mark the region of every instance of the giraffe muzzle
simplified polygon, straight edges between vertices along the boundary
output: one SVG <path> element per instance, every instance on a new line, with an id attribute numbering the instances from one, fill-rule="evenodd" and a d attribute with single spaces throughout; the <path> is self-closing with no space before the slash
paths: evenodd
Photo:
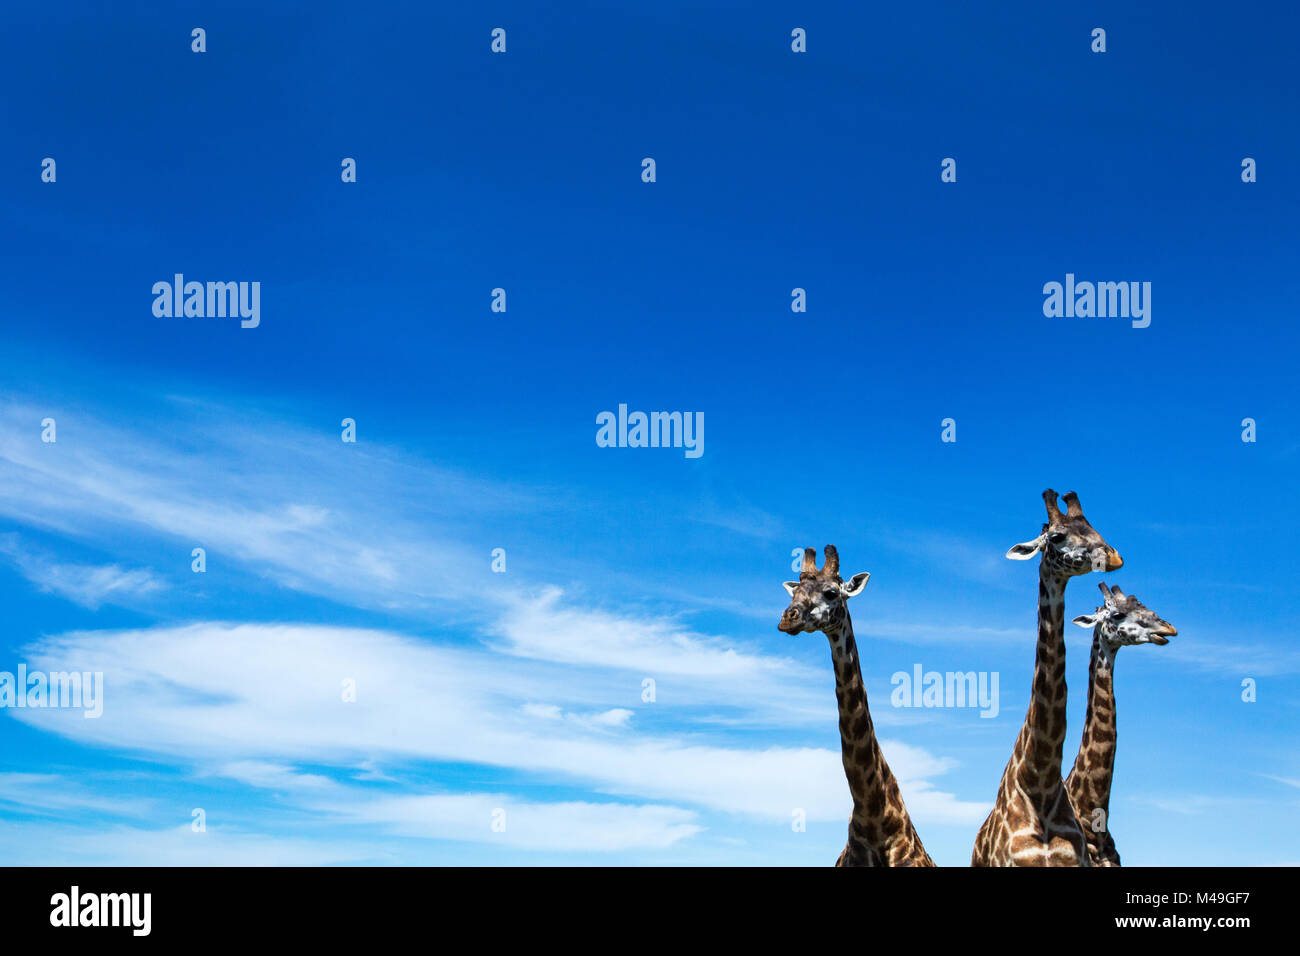
<path id="1" fill-rule="evenodd" d="M 806 620 L 803 611 L 794 607 L 790 607 L 784 613 L 778 625 L 779 630 L 792 635 L 800 633 L 804 628 Z"/>
<path id="2" fill-rule="evenodd" d="M 1162 621 L 1159 628 L 1150 634 L 1150 641 L 1158 645 L 1166 645 L 1169 643 L 1168 638 L 1177 635 L 1177 630 L 1174 626 Z"/>

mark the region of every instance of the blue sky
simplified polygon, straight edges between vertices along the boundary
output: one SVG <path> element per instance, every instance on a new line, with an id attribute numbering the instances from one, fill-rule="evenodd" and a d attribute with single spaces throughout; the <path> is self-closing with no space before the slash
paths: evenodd
<path id="1" fill-rule="evenodd" d="M 1180 629 L 1168 647 L 1123 650 L 1117 668 L 1119 742 L 1111 825 L 1125 864 L 1300 863 L 1295 557 L 1283 511 L 1295 486 L 1296 129 L 1295 14 L 1250 4 L 1229 16 L 1200 4 L 883 8 L 758 4 L 452 8 L 184 3 L 173 10 L 64 4 L 16 12 L 0 41 L 5 139 L 1 269 L 7 302 L 0 370 L 0 667 L 104 672 L 104 716 L 52 709 L 0 711 L 0 842 L 22 863 L 832 863 L 848 816 L 826 640 L 777 632 L 792 548 L 835 542 L 847 571 L 873 574 L 852 608 L 876 725 L 925 845 L 940 864 L 965 865 L 1023 716 L 1033 663 L 1035 571 L 1002 555 L 1039 532 L 1042 489 L 1078 490 L 1087 516 L 1127 562 L 1110 577 Z M 151 286 L 178 273 L 199 281 L 260 281 L 262 322 L 153 316 Z M 618 408 L 703 412 L 706 450 L 597 448 L 595 415 Z M 1152 322 L 1043 316 L 1043 283 L 1078 279 L 1152 282 Z M 928 670 L 997 672 L 1000 710 L 891 708 L 891 674 Z M 1082 724 L 1089 633 L 1070 628 L 1070 764 Z M 1095 608 L 1097 574 L 1069 585 L 1069 617 Z M 807 29 L 808 53 L 790 52 L 792 28 Z M 342 158 L 357 159 L 358 182 L 340 182 Z M 944 157 L 957 159 L 957 183 L 939 182 Z M 190 52 L 193 27 L 207 29 L 207 53 Z M 507 53 L 488 51 L 496 26 L 507 29 Z M 206 548 L 207 572 L 191 572 L 191 548 Z M 1242 158 L 1257 160 L 1258 182 L 1241 182 Z M 791 313 L 793 288 L 807 290 L 808 312 Z M 1107 53 L 1089 51 L 1096 26 L 1107 29 Z M 42 158 L 57 160 L 57 182 L 41 182 Z M 342 419 L 357 421 L 357 443 L 340 441 Z M 656 159 L 657 182 L 641 182 L 642 158 Z"/>

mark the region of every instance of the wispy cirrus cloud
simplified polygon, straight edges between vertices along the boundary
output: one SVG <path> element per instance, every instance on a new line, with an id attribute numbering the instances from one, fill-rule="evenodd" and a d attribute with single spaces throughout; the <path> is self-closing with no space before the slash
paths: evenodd
<path id="1" fill-rule="evenodd" d="M 1240 811 L 1243 807 L 1268 805 L 1268 801 L 1262 798 L 1238 795 L 1222 795 L 1191 793 L 1184 794 L 1154 795 L 1141 795 L 1133 797 L 1133 802 L 1148 805 L 1164 812 L 1187 816 L 1194 816 L 1209 813 L 1223 813 L 1231 810 Z"/>
<path id="2" fill-rule="evenodd" d="M 657 674 L 751 681 L 777 673 L 787 678 L 812 677 L 808 670 L 788 659 L 759 655 L 722 638 L 697 634 L 663 618 L 614 613 L 595 608 L 562 605 L 563 590 L 551 586 L 536 596 L 512 596 L 501 615 L 490 627 L 488 632 L 501 638 L 504 651 L 522 657 L 534 657 L 556 662 Z"/>
<path id="3" fill-rule="evenodd" d="M 583 714 L 566 712 L 558 705 L 525 704 L 522 711 L 531 717 L 543 720 L 568 721 L 586 728 L 604 728 L 611 729 L 628 727 L 634 711 L 624 708 L 614 708 L 598 713 Z"/>
<path id="4" fill-rule="evenodd" d="M 577 801 L 543 802 L 503 793 L 463 793 L 377 792 L 371 787 L 342 783 L 322 775 L 302 772 L 287 764 L 247 760 L 221 765 L 216 774 L 258 788 L 286 794 L 294 805 L 349 827 L 371 825 L 398 837 L 494 844 L 522 849 L 576 852 L 602 852 L 635 848 L 664 848 L 701 831 L 695 812 L 669 806 Z"/>
<path id="5" fill-rule="evenodd" d="M 744 747 L 702 743 L 679 733 L 630 732 L 624 720 L 594 725 L 540 717 L 526 706 L 592 698 L 582 675 L 540 671 L 528 661 L 503 658 L 487 650 L 447 648 L 385 632 L 312 626 L 203 624 L 180 628 L 78 633 L 40 640 L 27 651 L 35 667 L 104 671 L 104 716 L 95 721 L 73 721 L 66 710 L 13 711 L 20 720 L 88 744 L 162 756 L 177 764 L 235 768 L 247 783 L 287 780 L 283 766 L 302 763 L 350 768 L 367 759 L 487 764 L 583 785 L 598 793 L 661 800 L 771 820 L 788 818 L 792 808 L 804 808 L 810 819 L 841 819 L 849 805 L 838 751 L 817 747 Z M 892 740 L 882 743 L 918 818 L 970 822 L 987 809 L 936 789 L 931 779 L 952 769 L 953 762 Z M 610 695 L 634 698 L 641 685 L 632 682 Z M 342 682 L 354 682 L 356 702 L 343 700 Z"/>
<path id="6" fill-rule="evenodd" d="M 37 585 L 41 591 L 56 593 L 94 611 L 105 603 L 134 606 L 143 599 L 164 589 L 166 583 L 151 570 L 142 568 L 124 568 L 115 563 L 101 565 L 58 561 L 48 555 L 24 547 L 16 534 L 0 535 L 0 555 L 8 558 L 28 580 Z"/>
<path id="7" fill-rule="evenodd" d="M 206 547 L 211 562 L 235 563 L 293 590 L 364 609 L 398 613 L 415 622 L 440 622 L 450 614 L 498 644 L 503 654 L 566 665 L 640 672 L 637 678 L 672 676 L 696 707 L 740 707 L 760 721 L 805 721 L 824 712 L 826 696 L 810 669 L 733 640 L 698 633 L 667 617 L 572 602 L 559 587 L 542 585 L 531 592 L 490 573 L 488 562 L 466 566 L 472 537 L 460 523 L 466 514 L 487 512 L 497 517 L 526 508 L 545 510 L 551 506 L 534 491 L 475 479 L 382 449 L 338 448 L 306 430 L 271 421 L 230 426 L 227 411 L 182 403 L 171 409 L 174 442 L 163 446 L 104 421 L 82 418 L 78 432 L 65 428 L 58 445 L 44 445 L 22 425 L 40 410 L 19 404 L 0 405 L 0 514 L 16 520 L 54 521 L 54 530 L 97 544 L 125 538 L 158 540 L 187 557 L 192 544 Z M 32 568 L 40 587 L 61 579 Z M 232 478 L 216 483 L 205 478 L 215 472 Z"/>
<path id="8" fill-rule="evenodd" d="M 24 424 L 38 409 L 15 403 L 0 404 L 0 516 L 104 546 L 126 531 L 136 538 L 168 539 L 202 547 L 291 588 L 368 608 L 427 608 L 437 600 L 468 596 L 476 585 L 467 577 L 456 533 L 458 522 L 474 513 L 510 514 L 536 503 L 527 490 L 469 478 L 424 462 L 413 462 L 379 448 L 349 447 L 343 456 L 312 433 L 270 421 L 232 425 L 216 410 L 171 407 L 178 441 L 165 445 L 106 420 L 81 418 L 75 431 L 68 422 L 53 445 L 34 440 Z"/>
<path id="9" fill-rule="evenodd" d="M 323 775 L 300 772 L 291 765 L 262 760 L 235 760 L 214 768 L 213 774 L 262 789 L 287 790 L 295 792 L 331 790 L 337 786 L 333 779 Z"/>
<path id="10" fill-rule="evenodd" d="M 863 635 L 912 645 L 937 645 L 954 644 L 979 647 L 992 643 L 1024 645 L 1034 637 L 1034 630 L 1028 627 L 1014 628 L 998 628 L 960 623 L 946 624 L 936 621 L 925 623 L 869 620 L 854 629 Z"/>
<path id="11" fill-rule="evenodd" d="M 160 827 L 116 824 L 83 827 L 67 823 L 22 823 L 0 820 L 0 841 L 6 848 L 6 862 L 11 865 L 30 866 L 69 865 L 94 866 L 296 866 L 355 865 L 409 862 L 361 837 L 354 839 L 322 839 L 317 835 L 290 836 L 264 833 L 233 826 L 211 826 L 199 833 L 188 824 Z"/>
<path id="12" fill-rule="evenodd" d="M 356 823 L 379 824 L 386 832 L 405 837 L 490 843 L 530 850 L 560 850 L 568 852 L 605 852 L 629 849 L 663 849 L 702 831 L 695 813 L 675 807 L 577 801 L 548 803 L 525 800 L 502 794 L 442 794 L 389 796 L 362 801 L 317 802 L 312 808 Z"/>
<path id="13" fill-rule="evenodd" d="M 41 638 L 26 649 L 34 667 L 104 671 L 106 708 L 102 719 L 75 724 L 60 710 L 13 711 L 10 716 L 89 746 L 163 762 L 182 775 L 222 779 L 276 796 L 283 806 L 347 823 L 450 840 L 497 840 L 481 819 L 485 804 L 507 803 L 522 811 L 515 847 L 555 850 L 670 846 L 699 834 L 699 813 L 722 813 L 760 821 L 787 821 L 796 807 L 814 821 L 843 821 L 850 806 L 838 749 L 819 745 L 752 746 L 729 737 L 734 729 L 835 727 L 834 702 L 823 673 L 744 641 L 698 631 L 664 615 L 598 604 L 543 581 L 532 586 L 466 567 L 467 519 L 551 508 L 535 491 L 475 480 L 375 447 L 341 449 L 318 434 L 272 421 L 230 423 L 232 415 L 179 403 L 166 446 L 103 420 L 62 427 L 58 446 L 43 446 L 22 427 L 36 409 L 0 405 L 0 515 L 102 550 L 118 540 L 208 548 L 209 558 L 249 570 L 287 589 L 355 608 L 395 612 L 426 637 L 395 630 L 239 622 L 75 632 Z M 918 822 L 977 822 L 987 810 L 935 785 L 954 762 L 888 739 L 882 743 Z M 522 775 L 527 783 L 563 784 L 588 796 L 558 803 L 458 788 L 445 767 L 484 765 Z M 145 838 L 163 858 L 187 858 L 194 848 L 166 830 Z M 225 836 L 256 855 L 255 834 Z M 646 677 L 658 684 L 653 706 L 641 698 Z M 425 771 L 418 786 L 396 768 L 414 766 Z M 346 680 L 357 690 L 354 703 L 340 694 Z"/>
<path id="14" fill-rule="evenodd" d="M 1180 635 L 1171 646 L 1176 650 L 1171 656 L 1179 662 L 1189 664 L 1201 671 L 1228 674 L 1238 680 L 1247 677 L 1265 677 L 1300 674 L 1300 650 L 1293 647 L 1293 640 L 1281 635 L 1272 644 L 1258 641 L 1208 640 L 1196 635 L 1214 633 L 1218 629 L 1208 622 L 1197 622 L 1184 616 L 1179 618 Z"/>
<path id="15" fill-rule="evenodd" d="M 0 772 L 0 804 L 39 814 L 62 814 L 70 812 L 94 812 L 119 817 L 141 817 L 152 811 L 151 802 L 141 799 L 122 800 L 116 797 L 110 798 L 97 793 L 84 782 L 70 779 L 61 774 L 44 773 Z"/>

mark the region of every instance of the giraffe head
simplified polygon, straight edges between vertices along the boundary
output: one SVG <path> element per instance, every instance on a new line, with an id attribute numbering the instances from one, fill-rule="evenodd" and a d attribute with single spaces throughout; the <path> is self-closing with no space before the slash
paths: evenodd
<path id="1" fill-rule="evenodd" d="M 828 544 L 825 548 L 825 560 L 822 570 L 816 569 L 816 553 L 814 548 L 805 548 L 799 580 L 784 582 L 784 587 L 791 596 L 791 600 L 778 625 L 779 630 L 791 634 L 820 630 L 829 635 L 837 634 L 842 626 L 847 613 L 846 600 L 860 593 L 865 587 L 870 575 L 866 572 L 855 574 L 847 583 L 840 578 L 838 553 L 834 546 Z"/>
<path id="2" fill-rule="evenodd" d="M 1104 596 L 1104 603 L 1092 614 L 1082 615 L 1073 619 L 1073 623 L 1082 627 L 1100 626 L 1099 635 L 1112 650 L 1121 646 L 1150 643 L 1164 645 L 1168 643 L 1168 638 L 1177 634 L 1176 629 L 1142 604 L 1136 597 L 1125 595 L 1119 587 L 1110 588 L 1103 582 L 1099 586 Z"/>
<path id="3" fill-rule="evenodd" d="M 1063 496 L 1068 510 L 1063 514 L 1058 507 L 1056 491 L 1049 489 L 1043 493 L 1048 519 L 1037 539 L 1012 546 L 1005 556 L 1014 560 L 1025 560 L 1040 552 L 1044 568 L 1060 577 L 1076 576 L 1094 570 L 1114 571 L 1123 565 L 1123 559 L 1093 528 L 1084 516 L 1077 496 L 1073 491 Z"/>

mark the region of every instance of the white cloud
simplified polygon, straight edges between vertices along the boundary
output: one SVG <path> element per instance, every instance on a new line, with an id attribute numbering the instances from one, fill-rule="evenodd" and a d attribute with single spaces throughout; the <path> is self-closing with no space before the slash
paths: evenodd
<path id="1" fill-rule="evenodd" d="M 529 716 L 545 720 L 560 720 L 563 716 L 563 709 L 557 705 L 549 704 L 550 705 L 528 703 L 523 706 L 523 712 Z"/>
<path id="2" fill-rule="evenodd" d="M 426 463 L 413 463 L 358 446 L 342 454 L 315 435 L 242 416 L 236 426 L 219 409 L 194 422 L 175 424 L 174 442 L 163 446 L 108 421 L 62 418 L 57 445 L 32 440 L 25 422 L 39 410 L 13 403 L 0 405 L 0 516 L 107 545 L 128 531 L 135 540 L 147 535 L 207 549 L 210 556 L 242 563 L 285 586 L 370 608 L 422 608 L 437 600 L 474 594 L 475 585 L 449 532 L 466 514 L 509 514 L 536 503 L 526 490 L 484 481 L 474 481 Z M 356 495 L 358 470 L 366 476 L 365 496 Z M 428 534 L 429 520 L 446 526 L 438 536 Z M 431 502 L 427 489 L 439 489 Z"/>
<path id="3" fill-rule="evenodd" d="M 562 590 L 552 587 L 533 598 L 514 596 L 489 631 L 502 638 L 505 651 L 518 655 L 565 663 L 625 670 L 652 675 L 688 675 L 692 677 L 748 681 L 768 678 L 774 675 L 808 677 L 807 670 L 786 659 L 765 657 L 740 650 L 723 639 L 695 634 L 661 618 L 638 618 L 594 608 L 578 608 L 561 605 Z"/>
<path id="4" fill-rule="evenodd" d="M 599 713 L 566 713 L 559 705 L 530 703 L 524 705 L 522 710 L 526 715 L 543 720 L 568 721 L 579 726 L 590 728 L 618 729 L 627 727 L 633 715 L 633 711 L 623 708 L 613 708 Z"/>
<path id="5" fill-rule="evenodd" d="M 0 554 L 9 557 L 24 576 L 43 591 L 56 593 L 93 610 L 105 603 L 127 606 L 134 606 L 143 598 L 164 588 L 164 582 L 148 569 L 127 569 L 115 564 L 100 565 L 60 562 L 22 547 L 17 535 L 0 535 Z"/>
<path id="6" fill-rule="evenodd" d="M 30 649 L 30 660 L 43 669 L 101 670 L 105 675 L 103 717 L 92 722 L 58 709 L 12 711 L 17 718 L 87 743 L 239 769 L 243 778 L 275 782 L 287 763 L 347 767 L 372 759 L 482 763 L 584 783 L 596 791 L 637 799 L 665 800 L 771 820 L 788 818 L 792 808 L 802 807 L 811 819 L 846 819 L 849 801 L 838 751 L 807 747 L 742 748 L 706 744 L 669 735 L 628 735 L 524 711 L 540 698 L 565 699 L 578 679 L 478 649 L 451 649 L 380 631 L 307 626 L 204 624 L 139 631 L 85 632 L 43 639 Z M 946 772 L 951 764 L 918 748 L 887 740 L 881 743 L 918 821 L 974 821 L 983 809 L 936 790 L 928 779 Z M 356 681 L 357 702 L 342 701 L 342 680 Z"/>
<path id="7" fill-rule="evenodd" d="M 594 715 L 589 718 L 593 725 L 607 727 L 626 727 L 633 715 L 633 711 L 623 708 L 615 708 L 599 714 Z"/>
<path id="8" fill-rule="evenodd" d="M 548 587 L 535 597 L 510 588 L 483 562 L 467 567 L 460 525 L 466 514 L 507 515 L 525 509 L 544 511 L 550 506 L 525 488 L 478 480 L 368 446 L 340 450 L 320 436 L 273 422 L 248 422 L 234 427 L 223 408 L 196 422 L 169 423 L 175 441 L 160 446 L 110 422 L 79 420 L 76 435 L 51 446 L 32 438 L 26 424 L 39 409 L 0 403 L 0 514 L 25 522 L 39 522 L 77 537 L 108 541 L 153 536 L 176 539 L 187 556 L 194 545 L 206 547 L 209 560 L 241 563 L 282 585 L 363 608 L 401 611 L 439 621 L 455 606 L 458 619 L 489 628 L 508 653 L 566 664 L 615 668 L 712 682 L 717 694 L 743 702 L 722 685 L 744 686 L 751 699 L 764 699 L 790 716 L 815 704 L 807 683 L 814 675 L 787 658 L 771 658 L 727 640 L 694 633 L 668 620 L 563 603 L 561 590 Z M 122 571 L 118 587 L 149 583 Z M 365 474 L 365 494 L 357 494 L 359 468 Z M 61 421 L 61 434 L 68 435 L 71 423 Z M 99 586 L 115 586 L 107 575 Z M 693 684 L 694 700 L 704 688 Z"/>
<path id="9" fill-rule="evenodd" d="M 1279 635 L 1278 641 L 1271 645 L 1254 642 L 1245 643 L 1220 639 L 1205 639 L 1195 636 L 1199 634 L 1223 637 L 1210 621 L 1203 624 L 1180 617 L 1178 623 L 1180 634 L 1166 650 L 1171 661 L 1192 666 L 1205 672 L 1227 675 L 1238 681 L 1243 677 L 1281 676 L 1300 673 L 1300 651 L 1291 646 L 1293 639 L 1289 636 Z"/>
<path id="10" fill-rule="evenodd" d="M 79 811 L 90 811 L 118 816 L 141 816 L 149 811 L 149 803 L 139 799 L 126 800 L 104 797 L 76 781 L 71 781 L 59 774 L 41 773 L 0 773 L 0 804 L 7 804 L 30 812 L 60 814 Z"/>
<path id="11" fill-rule="evenodd" d="M 1230 809 L 1260 804 L 1266 801 L 1257 798 L 1217 795 L 1195 794 L 1183 794 L 1179 795 L 1163 795 L 1137 796 L 1132 798 L 1134 802 L 1152 806 L 1164 812 L 1190 816 L 1214 812 L 1224 812 Z"/>
<path id="12" fill-rule="evenodd" d="M 600 851 L 664 848 L 701 831 L 694 813 L 676 807 L 583 802 L 537 803 L 501 795 L 477 794 L 407 795 L 366 800 L 313 804 L 315 808 L 358 822 L 382 825 L 387 832 L 406 837 L 493 843 L 527 850 Z M 493 830 L 495 820 L 502 829 Z"/>
<path id="13" fill-rule="evenodd" d="M 1032 646 L 1036 633 L 1031 621 L 1031 627 L 999 628 L 973 625 L 962 623 L 946 624 L 935 622 L 916 623 L 912 622 L 870 621 L 860 625 L 855 622 L 855 630 L 860 638 L 882 639 L 917 645 L 936 645 L 953 644 L 965 647 L 984 647 L 992 643 Z"/>
<path id="14" fill-rule="evenodd" d="M 319 791 L 333 789 L 336 785 L 332 779 L 321 775 L 301 773 L 290 765 L 258 760 L 239 760 L 226 763 L 216 769 L 216 774 L 262 789 L 298 791 Z"/>
<path id="15" fill-rule="evenodd" d="M 504 655 L 578 668 L 627 672 L 625 677 L 611 678 L 636 694 L 630 699 L 639 702 L 644 679 L 655 680 L 657 701 L 676 709 L 690 709 L 694 718 L 706 722 L 748 726 L 804 726 L 834 718 L 834 699 L 825 674 L 785 657 L 770 656 L 727 639 L 698 633 L 671 620 L 568 603 L 560 589 L 551 587 L 536 596 L 503 592 L 498 616 L 484 627 L 494 639 L 493 648 Z M 718 712 L 725 707 L 732 717 Z"/>
<path id="16" fill-rule="evenodd" d="M 456 793 L 408 793 L 375 795 L 372 788 L 341 784 L 325 776 L 301 772 L 291 765 L 259 760 L 243 760 L 222 764 L 215 773 L 251 786 L 284 794 L 297 806 L 355 825 L 376 824 L 389 834 L 407 837 L 490 843 L 531 850 L 602 851 L 667 847 L 700 831 L 694 812 L 667 806 L 582 802 L 538 802 L 502 794 Z"/>
<path id="17" fill-rule="evenodd" d="M 6 846 L 6 864 L 48 866 L 55 860 L 61 865 L 100 866 L 312 866 L 398 862 L 365 841 L 322 840 L 310 837 L 289 838 L 250 832 L 231 827 L 209 826 L 205 832 L 194 832 L 188 823 L 163 829 L 122 826 L 81 827 L 0 821 L 0 845 Z"/>
<path id="18" fill-rule="evenodd" d="M 641 804 L 656 800 L 784 823 L 797 806 L 812 820 L 846 820 L 850 803 L 837 748 L 728 746 L 725 729 L 835 727 L 835 709 L 829 674 L 734 639 L 700 633 L 668 618 L 594 605 L 552 586 L 531 594 L 489 572 L 487 560 L 466 567 L 467 519 L 546 511 L 550 504 L 526 489 L 468 478 L 367 444 L 340 449 L 337 438 L 182 402 L 170 412 L 169 442 L 158 444 L 112 422 L 62 415 L 57 446 L 32 440 L 28 423 L 39 409 L 0 404 L 0 514 L 103 547 L 123 539 L 170 548 L 204 546 L 212 560 L 254 572 L 282 586 L 360 608 L 397 611 L 408 620 L 460 622 L 467 630 L 449 647 L 387 631 L 292 625 L 218 624 L 70 634 L 42 639 L 29 650 L 36 666 L 105 672 L 105 713 L 97 721 L 73 721 L 65 710 L 15 711 L 14 717 L 79 741 L 221 775 L 297 803 L 345 792 L 352 817 L 363 818 L 368 795 L 297 766 L 337 769 L 355 783 L 394 782 L 376 766 L 480 763 L 639 802 L 630 821 L 628 804 L 603 804 L 642 845 L 663 845 L 693 833 L 690 810 Z M 951 765 L 917 747 L 881 742 L 918 822 L 977 822 L 986 808 L 937 790 L 932 781 Z M 442 806 L 455 818 L 476 795 L 407 793 L 391 800 L 445 802 L 375 804 L 370 811 L 398 826 L 407 807 Z M 655 710 L 645 712 L 640 692 L 646 676 L 657 681 Z M 343 680 L 356 681 L 357 701 L 342 701 Z M 188 852 L 157 836 L 159 855 Z M 490 636 L 491 648 L 463 642 L 479 632 Z M 633 837 L 586 834 L 582 844 Z M 572 811 L 529 809 L 535 819 Z"/>

